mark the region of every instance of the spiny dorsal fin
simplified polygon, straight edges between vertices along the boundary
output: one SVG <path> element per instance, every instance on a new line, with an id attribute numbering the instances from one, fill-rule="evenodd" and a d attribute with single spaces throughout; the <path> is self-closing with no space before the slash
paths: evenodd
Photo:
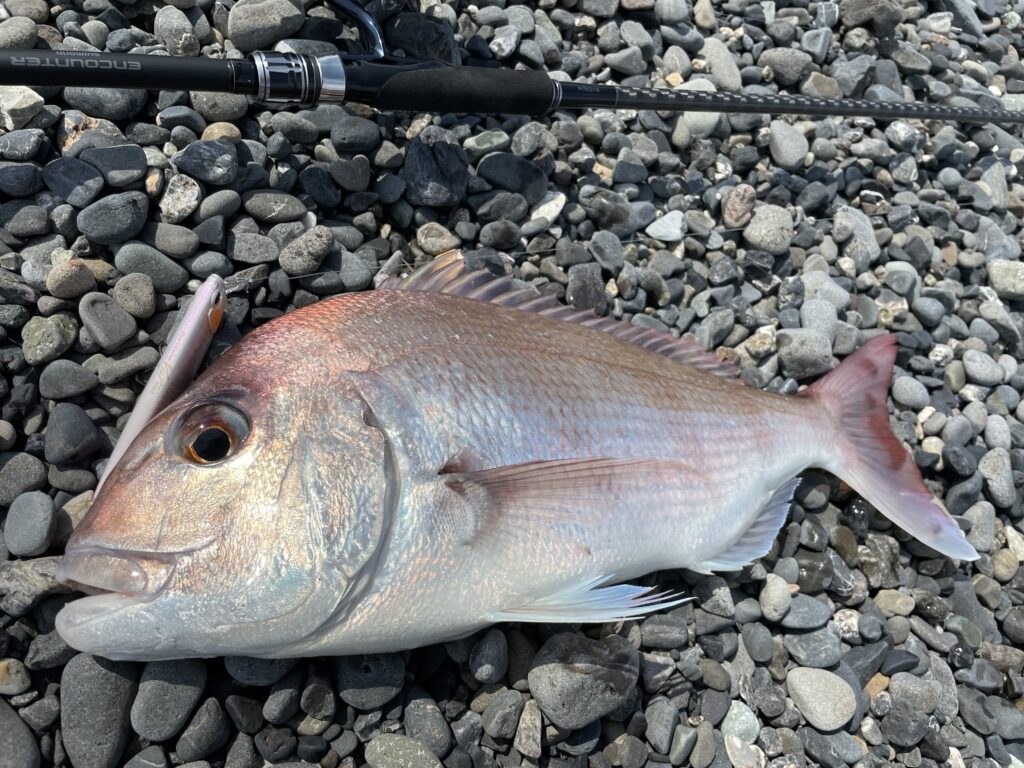
<path id="1" fill-rule="evenodd" d="M 600 331 L 678 362 L 733 381 L 739 373 L 738 368 L 722 360 L 688 337 L 677 338 L 665 333 L 598 316 L 591 312 L 580 310 L 561 304 L 554 296 L 539 294 L 532 288 L 517 288 L 510 275 L 496 277 L 486 270 L 469 270 L 459 251 L 452 250 L 440 255 L 401 281 L 390 278 L 377 289 L 442 293 L 486 302 L 577 324 Z"/>

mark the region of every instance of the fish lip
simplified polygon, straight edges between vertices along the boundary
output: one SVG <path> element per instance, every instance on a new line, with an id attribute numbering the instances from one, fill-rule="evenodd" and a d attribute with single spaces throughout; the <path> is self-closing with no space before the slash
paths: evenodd
<path id="1" fill-rule="evenodd" d="M 57 580 L 73 588 L 94 596 L 103 597 L 114 595 L 131 598 L 136 602 L 155 598 L 164 588 L 174 569 L 178 553 L 136 551 L 86 544 L 69 547 L 58 565 L 56 576 Z"/>

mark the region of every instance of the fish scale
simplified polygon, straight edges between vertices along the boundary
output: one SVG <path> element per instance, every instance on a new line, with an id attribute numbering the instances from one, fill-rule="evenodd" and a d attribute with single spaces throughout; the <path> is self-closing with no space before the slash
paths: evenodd
<path id="1" fill-rule="evenodd" d="M 381 290 L 326 300 L 273 321 L 245 336 L 140 433 L 70 540 L 59 577 L 109 591 L 71 603 L 58 617 L 58 630 L 74 648 L 117 658 L 168 658 L 224 654 L 281 657 L 399 650 L 459 637 L 496 621 L 597 622 L 631 618 L 677 605 L 683 597 L 620 583 L 661 569 L 736 570 L 768 552 L 784 522 L 800 471 L 813 466 L 836 473 L 888 517 L 940 552 L 959 558 L 978 557 L 953 519 L 932 499 L 907 452 L 890 432 L 886 396 L 896 351 L 894 336 L 872 338 L 828 375 L 793 398 L 755 390 L 736 381 L 735 370 L 693 343 L 576 311 L 483 272 L 469 272 L 457 254 L 449 254 Z M 219 431 L 220 454 L 199 456 L 194 439 Z"/>

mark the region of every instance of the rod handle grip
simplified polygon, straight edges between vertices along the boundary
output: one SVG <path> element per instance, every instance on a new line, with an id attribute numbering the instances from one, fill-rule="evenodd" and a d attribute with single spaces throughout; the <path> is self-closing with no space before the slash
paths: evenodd
<path id="1" fill-rule="evenodd" d="M 400 71 L 384 81 L 372 103 L 375 108 L 385 111 L 418 111 L 468 113 L 497 113 L 535 115 L 544 115 L 553 105 L 554 85 L 545 72 L 528 70 L 506 70 L 464 66 Z"/>

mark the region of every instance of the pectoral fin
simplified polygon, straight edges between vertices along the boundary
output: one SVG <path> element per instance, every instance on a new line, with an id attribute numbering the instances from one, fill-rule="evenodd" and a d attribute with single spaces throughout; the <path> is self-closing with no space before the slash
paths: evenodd
<path id="1" fill-rule="evenodd" d="M 601 576 L 572 586 L 519 607 L 508 609 L 490 614 L 487 619 L 494 622 L 508 621 L 550 623 L 600 623 L 630 619 L 650 613 L 675 607 L 691 599 L 669 592 L 654 593 L 654 588 L 625 584 L 600 587 L 614 577 Z"/>
<path id="2" fill-rule="evenodd" d="M 510 527 L 502 523 L 513 523 L 513 529 L 532 524 L 557 523 L 568 525 L 585 522 L 603 511 L 610 514 L 636 506 L 654 503 L 666 487 L 678 485 L 683 477 L 696 475 L 696 470 L 683 462 L 657 459 L 589 458 L 531 462 L 488 469 L 442 474 L 440 479 L 451 491 L 464 499 L 475 511 L 475 524 L 463 537 L 463 544 L 474 545 Z"/>

